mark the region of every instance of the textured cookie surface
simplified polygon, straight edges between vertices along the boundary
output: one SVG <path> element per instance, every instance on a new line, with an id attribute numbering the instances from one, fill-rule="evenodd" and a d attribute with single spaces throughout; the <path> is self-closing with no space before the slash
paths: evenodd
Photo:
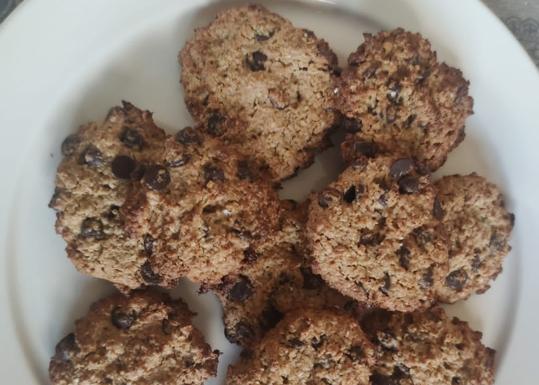
<path id="1" fill-rule="evenodd" d="M 55 385 L 83 385 L 106 384 L 114 385 L 131 384 L 135 385 L 154 384 L 170 385 L 191 384 L 201 384 L 216 373 L 218 353 L 211 351 L 199 331 L 191 325 L 192 314 L 184 303 L 178 300 L 173 301 L 165 295 L 155 292 L 133 292 L 129 298 L 118 294 L 101 300 L 92 305 L 87 315 L 76 322 L 74 333 L 68 335 L 57 344 L 55 353 L 50 362 L 49 371 L 51 382 Z"/>
<path id="2" fill-rule="evenodd" d="M 333 99 L 334 84 L 333 74 L 336 58 L 325 41 L 318 39 L 312 32 L 294 27 L 290 22 L 260 6 L 251 5 L 229 9 L 219 14 L 209 26 L 197 29 L 193 38 L 187 42 L 180 54 L 181 79 L 185 92 L 187 106 L 197 122 L 204 125 L 208 132 L 238 146 L 267 164 L 275 180 L 280 180 L 293 174 L 295 170 L 310 163 L 317 149 L 324 146 L 327 130 L 334 124 Z"/>
<path id="3" fill-rule="evenodd" d="M 505 209 L 502 195 L 496 186 L 476 174 L 445 176 L 434 184 L 438 189 L 442 209 L 444 213 L 443 223 L 449 238 L 449 272 L 437 287 L 438 296 L 442 301 L 451 303 L 466 298 L 474 293 L 481 293 L 489 289 L 489 284 L 502 270 L 503 259 L 511 249 L 508 242 L 514 222 L 514 216 Z"/>
<path id="4" fill-rule="evenodd" d="M 444 163 L 448 153 L 464 138 L 464 121 L 472 112 L 473 99 L 468 96 L 468 83 L 463 77 L 461 71 L 437 61 L 436 53 L 432 51 L 430 43 L 418 34 L 407 32 L 401 29 L 397 29 L 390 32 L 382 32 L 376 35 L 366 34 L 364 43 L 348 59 L 349 68 L 342 73 L 337 102 L 338 109 L 348 118 L 346 125 L 350 132 L 343 145 L 343 154 L 346 159 L 353 159 L 363 146 L 363 142 L 373 142 L 386 149 L 393 149 L 417 158 L 434 171 Z"/>
<path id="5" fill-rule="evenodd" d="M 180 277 L 187 277 L 196 282 L 207 284 L 217 283 L 227 274 L 238 271 L 251 251 L 257 252 L 271 242 L 281 225 L 281 208 L 278 197 L 266 175 L 261 175 L 256 163 L 232 151 L 217 139 L 209 137 L 199 130 L 187 127 L 165 141 L 162 163 L 154 174 L 143 178 L 140 188 L 130 195 L 122 209 L 130 235 L 146 240 L 146 249 L 150 264 L 146 281 L 151 284 L 164 285 Z"/>
<path id="6" fill-rule="evenodd" d="M 434 300 L 434 284 L 447 272 L 447 250 L 445 238 L 435 213 L 436 192 L 430 181 L 430 176 L 421 174 L 411 159 L 383 155 L 373 158 L 362 158 L 349 167 L 311 202 L 306 231 L 306 235 L 313 260 L 313 270 L 321 275 L 328 284 L 346 295 L 372 306 L 394 310 L 409 311 L 431 305 Z"/>
<path id="7" fill-rule="evenodd" d="M 352 317 L 335 311 L 314 309 L 301 309 L 289 314 L 256 345 L 248 357 L 229 369 L 226 381 L 227 385 L 254 384 L 306 384 L 359 384 L 364 385 L 369 384 L 370 368 L 373 364 L 373 348 L 356 322 Z"/>
<path id="8" fill-rule="evenodd" d="M 121 107 L 112 108 L 102 124 L 91 123 L 81 127 L 78 132 L 67 137 L 62 144 L 62 153 L 64 157 L 58 168 L 56 180 L 56 191 L 49 205 L 57 211 L 56 230 L 67 242 L 67 254 L 78 270 L 96 277 L 105 279 L 124 286 L 135 288 L 144 283 L 141 269 L 147 261 L 142 238 L 132 238 L 125 232 L 120 210 L 134 184 L 144 173 L 142 165 L 156 162 L 161 156 L 166 134 L 154 124 L 149 112 L 140 110 L 127 102 Z"/>
<path id="9" fill-rule="evenodd" d="M 273 244 L 258 253 L 250 253 L 250 259 L 239 272 L 226 276 L 220 284 L 213 288 L 223 306 L 225 334 L 230 341 L 248 347 L 258 340 L 282 318 L 284 314 L 299 307 L 312 307 L 317 308 L 332 307 L 354 311 L 356 307 L 353 301 L 341 295 L 335 290 L 328 287 L 319 276 L 314 274 L 304 263 L 302 256 L 298 252 L 302 244 L 300 234 L 302 221 L 295 215 L 288 215 L 287 221 Z"/>
<path id="10" fill-rule="evenodd" d="M 480 332 L 473 331 L 466 322 L 461 321 L 456 318 L 450 319 L 441 308 L 433 308 L 424 312 L 405 313 L 377 311 L 362 319 L 362 327 L 376 347 L 376 366 L 371 379 L 371 385 L 384 385 L 388 384 L 403 385 L 456 385 L 460 384 L 475 385 L 486 385 L 494 383 L 494 359 L 495 351 L 482 345 Z"/>

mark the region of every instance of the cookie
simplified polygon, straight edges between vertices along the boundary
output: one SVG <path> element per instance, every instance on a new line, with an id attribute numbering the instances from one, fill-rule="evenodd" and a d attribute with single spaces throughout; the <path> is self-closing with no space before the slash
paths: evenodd
<path id="1" fill-rule="evenodd" d="M 311 163 L 318 149 L 328 146 L 327 134 L 335 119 L 334 106 L 334 70 L 338 60 L 325 41 L 317 38 L 313 32 L 295 27 L 287 20 L 258 5 L 249 5 L 228 9 L 222 12 L 207 26 L 196 30 L 193 38 L 187 42 L 179 55 L 181 67 L 181 82 L 184 88 L 187 107 L 197 122 L 203 125 L 208 133 L 237 146 L 242 150 L 262 161 L 270 170 L 275 182 L 290 176 L 298 169 Z"/>
<path id="2" fill-rule="evenodd" d="M 93 304 L 85 317 L 76 321 L 74 333 L 69 334 L 58 343 L 49 366 L 49 375 L 53 385 L 134 384 L 200 384 L 216 374 L 218 352 L 213 352 L 205 342 L 203 336 L 191 323 L 192 314 L 182 300 L 171 300 L 167 295 L 151 291 L 149 292 L 135 291 L 128 297 L 118 294 L 107 297 Z"/>
<path id="3" fill-rule="evenodd" d="M 382 32 L 375 35 L 365 34 L 365 41 L 348 59 L 349 67 L 342 72 L 336 104 L 345 117 L 344 126 L 349 133 L 342 146 L 344 158 L 348 160 L 354 159 L 363 149 L 366 143 L 373 143 L 385 149 L 390 149 L 413 157 L 426 164 L 429 169 L 433 171 L 439 168 L 445 161 L 448 153 L 464 139 L 464 127 L 466 118 L 472 113 L 473 100 L 468 94 L 469 82 L 464 79 L 461 71 L 438 61 L 436 53 L 432 49 L 430 43 L 419 34 L 405 31 L 401 28 L 388 32 Z"/>
<path id="4" fill-rule="evenodd" d="M 123 106 L 112 108 L 103 123 L 90 123 L 81 127 L 77 132 L 67 137 L 61 145 L 63 158 L 57 170 L 55 193 L 49 205 L 56 210 L 56 231 L 63 237 L 67 244 L 66 249 L 68 256 L 79 271 L 100 278 L 128 287 L 135 288 L 144 283 L 143 274 L 147 259 L 142 238 L 131 238 L 125 231 L 120 208 L 124 203 L 129 192 L 144 173 L 144 165 L 158 161 L 163 150 L 165 133 L 154 124 L 150 112 L 141 110 L 124 101 Z"/>
<path id="5" fill-rule="evenodd" d="M 373 348 L 353 317 L 333 310 L 300 309 L 289 314 L 256 345 L 247 357 L 229 369 L 226 381 L 226 385 L 253 384 L 363 384 L 369 384 L 370 369 L 373 364 Z"/>
<path id="6" fill-rule="evenodd" d="M 207 285 L 219 283 L 224 276 L 239 270 L 252 252 L 256 252 L 273 242 L 273 237 L 280 231 L 282 210 L 278 196 L 266 174 L 262 174 L 256 162 L 237 153 L 217 139 L 209 136 L 197 128 L 186 127 L 165 141 L 162 163 L 157 166 L 154 172 L 146 172 L 139 188 L 130 195 L 121 210 L 126 219 L 126 227 L 133 237 L 144 240 L 149 261 L 146 279 L 147 284 L 168 285 L 180 277 L 187 277 L 193 281 Z"/>
<path id="7" fill-rule="evenodd" d="M 430 180 L 430 176 L 412 159 L 386 155 L 382 155 L 372 158 L 362 158 L 349 167 L 331 184 L 311 201 L 305 233 L 312 256 L 312 267 L 329 285 L 347 296 L 371 306 L 394 310 L 409 311 L 430 306 L 434 301 L 434 283 L 440 280 L 447 272 L 447 249 L 445 236 L 434 213 L 436 192 Z"/>
<path id="8" fill-rule="evenodd" d="M 253 252 L 249 256 L 249 261 L 239 272 L 226 276 L 221 283 L 212 289 L 219 298 L 223 306 L 223 317 L 226 337 L 231 342 L 248 347 L 258 340 L 281 319 L 285 313 L 302 306 L 319 308 L 330 307 L 352 310 L 356 310 L 353 301 L 343 296 L 326 285 L 320 276 L 314 274 L 304 263 L 300 250 L 302 241 L 300 237 L 301 224 L 295 216 L 293 211 L 289 211 L 288 222 L 283 228 L 280 238 L 268 248 L 258 253 Z"/>
<path id="9" fill-rule="evenodd" d="M 471 330 L 467 323 L 447 316 L 442 308 L 436 307 L 424 312 L 402 313 L 397 312 L 377 311 L 365 317 L 361 325 L 376 348 L 376 365 L 371 378 L 371 385 L 384 385 L 388 384 L 403 385 L 413 384 L 418 385 L 443 384 L 454 385 L 462 384 L 477 385 L 494 384 L 494 350 L 484 346 L 481 342 L 482 333 Z"/>
<path id="10" fill-rule="evenodd" d="M 443 280 L 438 283 L 437 290 L 440 300 L 447 303 L 452 303 L 468 297 L 474 293 L 483 293 L 488 289 L 491 281 L 495 279 L 502 270 L 502 265 L 504 258 L 511 249 L 508 242 L 514 223 L 515 216 L 505 209 L 502 194 L 497 187 L 479 175 L 473 173 L 465 176 L 459 175 L 446 176 L 435 183 L 439 193 L 440 211 L 449 239 L 449 269 Z"/>

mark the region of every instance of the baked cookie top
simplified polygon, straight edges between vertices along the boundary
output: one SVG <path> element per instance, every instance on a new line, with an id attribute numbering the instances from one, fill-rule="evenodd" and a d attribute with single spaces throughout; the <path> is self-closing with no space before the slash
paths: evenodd
<path id="1" fill-rule="evenodd" d="M 353 317 L 333 310 L 301 309 L 290 313 L 256 345 L 247 357 L 229 369 L 226 381 L 227 385 L 246 384 L 336 384 L 369 384 L 370 369 L 373 364 L 373 348 Z"/>
<path id="2" fill-rule="evenodd" d="M 187 384 L 200 384 L 216 374 L 218 352 L 213 352 L 205 342 L 203 336 L 191 323 L 192 314 L 181 300 L 171 300 L 167 295 L 151 291 L 147 292 L 135 291 L 128 297 L 118 294 L 107 297 L 93 304 L 86 316 L 75 322 L 75 332 L 68 335 L 59 342 L 49 367 L 50 378 L 53 385 L 135 384 L 139 385 L 150 384 L 176 385 Z"/>
<path id="3" fill-rule="evenodd" d="M 447 274 L 437 286 L 438 297 L 441 301 L 451 303 L 468 297 L 474 293 L 483 293 L 489 288 L 490 283 L 502 270 L 502 265 L 504 258 L 511 249 L 508 242 L 514 223 L 514 215 L 508 212 L 505 208 L 502 194 L 496 186 L 477 174 L 473 173 L 468 175 L 455 175 L 443 177 L 434 184 L 438 189 L 442 212 L 444 213 L 442 221 L 448 235 L 449 243 L 449 269 Z"/>
<path id="4" fill-rule="evenodd" d="M 482 333 L 471 330 L 467 323 L 447 316 L 442 308 L 436 307 L 423 312 L 404 313 L 381 311 L 376 311 L 363 319 L 361 325 L 376 348 L 376 363 L 371 380 L 371 385 L 384 385 L 388 384 L 403 385 L 459 384 L 486 385 L 494 383 L 494 359 L 495 351 L 481 344 Z"/>
<path id="5" fill-rule="evenodd" d="M 158 162 L 162 154 L 166 134 L 154 124 L 150 112 L 141 110 L 124 101 L 123 106 L 112 108 L 103 123 L 90 123 L 79 128 L 77 132 L 68 136 L 62 143 L 61 150 L 64 157 L 57 170 L 55 192 L 49 207 L 56 209 L 56 230 L 67 243 L 66 252 L 77 269 L 92 276 L 108 280 L 120 285 L 135 288 L 144 283 L 143 275 L 147 260 L 143 238 L 132 238 L 125 232 L 123 219 L 119 211 L 132 187 L 144 175 L 144 165 Z"/>
<path id="6" fill-rule="evenodd" d="M 381 155 L 373 158 L 361 158 L 349 167 L 311 202 L 305 234 L 312 256 L 312 268 L 332 287 L 358 301 L 374 307 L 405 311 L 429 307 L 434 301 L 434 283 L 440 280 L 447 272 L 447 251 L 446 240 L 435 213 L 436 193 L 429 176 L 411 159 L 388 155 Z"/>
<path id="7" fill-rule="evenodd" d="M 194 37 L 186 43 L 179 56 L 181 67 L 181 82 L 184 88 L 187 107 L 197 122 L 203 125 L 207 132 L 239 147 L 243 151 L 260 160 L 270 169 L 273 180 L 278 181 L 290 176 L 298 169 L 310 164 L 317 150 L 327 145 L 326 134 L 334 122 L 333 100 L 334 92 L 334 69 L 337 63 L 336 57 L 325 41 L 317 38 L 313 32 L 293 26 L 288 20 L 256 4 L 228 9 L 222 12 L 206 27 L 196 29 Z"/>
<path id="8" fill-rule="evenodd" d="M 375 35 L 365 34 L 365 41 L 348 59 L 349 67 L 342 72 L 336 106 L 346 116 L 345 127 L 350 133 L 343 144 L 343 156 L 348 160 L 355 158 L 357 151 L 361 151 L 361 142 L 374 142 L 383 148 L 398 151 L 418 159 L 433 171 L 439 168 L 445 161 L 448 153 L 463 140 L 465 119 L 472 113 L 473 100 L 468 94 L 469 82 L 464 79 L 461 71 L 438 61 L 436 53 L 432 49 L 430 43 L 419 34 L 405 31 L 399 28 L 388 32 L 381 32 Z"/>

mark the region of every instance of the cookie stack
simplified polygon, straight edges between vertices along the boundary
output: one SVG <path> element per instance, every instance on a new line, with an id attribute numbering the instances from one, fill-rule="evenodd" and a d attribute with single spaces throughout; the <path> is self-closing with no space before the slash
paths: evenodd
<path id="1" fill-rule="evenodd" d="M 241 361 L 228 369 L 227 384 L 491 384 L 494 380 L 494 351 L 481 344 L 481 334 L 456 318 L 450 319 L 437 304 L 452 303 L 485 291 L 501 271 L 515 217 L 506 211 L 500 190 L 477 174 L 447 176 L 433 182 L 431 175 L 464 138 L 465 119 L 473 112 L 467 82 L 460 71 L 439 62 L 427 39 L 401 29 L 369 35 L 350 57 L 346 69 L 339 69 L 336 57 L 325 41 L 260 6 L 249 5 L 222 11 L 209 26 L 198 29 L 179 54 L 185 101 L 197 124 L 169 136 L 153 122 L 152 114 L 128 103 L 112 108 L 103 122 L 87 124 L 65 139 L 51 207 L 57 211 L 56 231 L 66 240 L 68 257 L 79 271 L 111 282 L 122 292 L 98 301 L 59 344 L 49 366 L 52 384 L 199 384 L 215 374 L 218 358 L 192 323 L 188 306 L 155 289 L 174 287 L 180 278 L 188 278 L 216 294 L 222 303 L 226 338 L 245 348 Z M 279 183 L 311 164 L 316 153 L 330 145 L 328 135 L 336 130 L 347 132 L 340 148 L 347 167 L 336 180 L 301 204 L 278 199 Z"/>

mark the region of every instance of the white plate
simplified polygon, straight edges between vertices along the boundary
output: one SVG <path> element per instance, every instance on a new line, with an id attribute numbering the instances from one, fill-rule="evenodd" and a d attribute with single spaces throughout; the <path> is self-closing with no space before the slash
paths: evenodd
<path id="1" fill-rule="evenodd" d="M 103 117 L 108 108 L 124 99 L 154 111 L 157 121 L 172 131 L 190 123 L 178 81 L 176 54 L 195 27 L 207 23 L 219 8 L 233 3 L 213 4 L 209 1 L 145 0 L 91 0 L 33 0 L 24 2 L 0 27 L 0 209 L 1 298 L 0 305 L 0 382 L 8 384 L 46 384 L 48 360 L 58 339 L 71 329 L 75 319 L 85 313 L 89 304 L 111 289 L 107 284 L 78 274 L 65 256 L 64 243 L 53 231 L 54 213 L 46 207 L 51 194 L 61 139 L 82 123 Z M 449 309 L 484 332 L 484 342 L 497 349 L 497 384 L 537 384 L 536 349 L 539 344 L 539 257 L 538 194 L 539 190 L 538 117 L 539 75 L 534 65 L 503 25 L 477 0 L 455 2 L 430 0 L 402 1 L 358 0 L 340 1 L 267 2 L 271 8 L 328 40 L 344 64 L 346 56 L 362 41 L 362 33 L 400 26 L 420 32 L 429 38 L 443 60 L 462 69 L 472 83 L 471 92 L 475 99 L 475 114 L 468 122 L 466 140 L 451 156 L 441 173 L 477 171 L 500 185 L 517 220 L 512 242 L 513 249 L 504 266 L 504 272 L 488 292 Z M 199 314 L 196 322 L 204 331 L 213 347 L 228 352 L 219 369 L 222 376 L 228 359 L 238 352 L 223 339 L 218 302 L 211 295 L 197 296 L 191 284 L 185 283 L 179 291 Z M 314 166 L 292 181 L 284 194 L 297 196 L 330 181 L 336 152 L 329 150 Z"/>

